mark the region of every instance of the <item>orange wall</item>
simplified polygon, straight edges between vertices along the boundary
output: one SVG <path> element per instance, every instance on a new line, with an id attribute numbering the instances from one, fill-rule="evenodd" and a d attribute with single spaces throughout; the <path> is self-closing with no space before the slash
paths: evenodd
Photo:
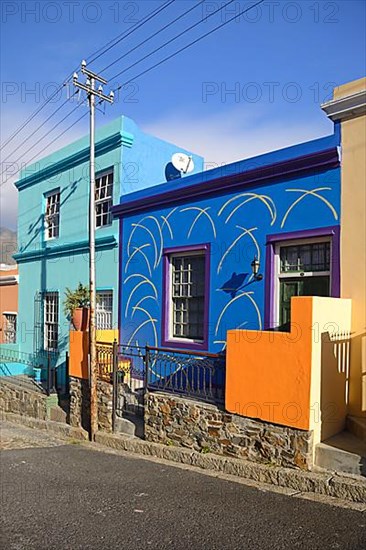
<path id="1" fill-rule="evenodd" d="M 3 330 L 5 326 L 5 317 L 1 314 L 7 311 L 18 312 L 18 284 L 12 284 L 8 285 L 0 286 L 0 312 L 1 316 L 0 321 L 0 343 L 3 343 Z M 9 270 L 0 270 L 0 277 L 12 276 L 18 274 L 17 268 Z"/>
<path id="2" fill-rule="evenodd" d="M 296 297 L 291 299 L 292 332 L 288 333 L 234 330 L 228 332 L 227 345 L 226 382 L 225 403 L 227 411 L 243 416 L 314 432 L 314 444 L 343 430 L 348 406 L 347 384 L 349 379 L 349 347 L 351 323 L 351 300 L 319 297 Z"/>
<path id="3" fill-rule="evenodd" d="M 88 379 L 88 363 L 89 341 L 89 331 L 70 331 L 69 356 L 69 374 L 74 377 Z M 118 330 L 97 330 L 96 333 L 97 341 L 108 343 L 112 343 L 114 340 L 118 341 Z"/>
<path id="4" fill-rule="evenodd" d="M 270 331 L 259 332 L 240 330 L 228 331 L 227 346 L 226 389 L 226 409 L 234 413 L 307 430 L 309 426 L 309 406 L 311 383 L 311 359 L 312 355 L 311 338 L 302 335 L 312 324 L 312 299 L 306 297 L 292 301 L 291 307 L 294 331 L 290 333 L 281 333 Z"/>
<path id="5" fill-rule="evenodd" d="M 73 377 L 88 379 L 88 359 L 89 337 L 89 333 L 80 331 L 70 331 L 69 356 L 69 375 Z"/>

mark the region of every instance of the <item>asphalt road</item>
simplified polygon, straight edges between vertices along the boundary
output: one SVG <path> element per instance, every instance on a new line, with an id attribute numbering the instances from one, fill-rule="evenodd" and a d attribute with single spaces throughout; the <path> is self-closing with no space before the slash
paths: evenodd
<path id="1" fill-rule="evenodd" d="M 2 510 L 1 515 L 1 548 L 6 550 L 65 549 L 113 549 L 136 550 L 144 549 L 211 550 L 317 549 L 366 550 L 366 514 L 359 512 L 261 490 L 238 483 L 138 458 L 92 450 L 84 446 L 53 441 L 49 446 L 34 448 L 29 441 L 22 446 L 16 440 L 13 448 L 8 444 L 1 457 Z"/>

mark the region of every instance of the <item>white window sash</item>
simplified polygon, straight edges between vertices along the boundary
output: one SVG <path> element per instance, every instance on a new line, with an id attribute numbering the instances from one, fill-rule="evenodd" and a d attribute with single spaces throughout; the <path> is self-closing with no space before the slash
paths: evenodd
<path id="1" fill-rule="evenodd" d="M 96 326 L 98 330 L 109 330 L 113 328 L 113 291 L 97 291 L 97 295 L 98 299 L 96 306 Z"/>
<path id="2" fill-rule="evenodd" d="M 59 297 L 58 292 L 49 292 L 44 294 L 44 346 L 46 350 L 54 351 L 58 351 L 59 327 L 58 321 L 59 313 Z"/>

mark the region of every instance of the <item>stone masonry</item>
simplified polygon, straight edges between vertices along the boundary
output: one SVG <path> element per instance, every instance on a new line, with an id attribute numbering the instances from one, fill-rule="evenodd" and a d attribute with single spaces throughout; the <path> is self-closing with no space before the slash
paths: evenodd
<path id="1" fill-rule="evenodd" d="M 152 393 L 147 392 L 145 398 L 145 439 L 149 441 L 189 448 L 204 453 L 213 453 L 278 466 L 297 468 L 308 470 L 312 468 L 312 432 L 304 431 L 273 424 L 228 413 L 214 405 L 202 403 L 176 396 L 156 392 Z"/>
<path id="2" fill-rule="evenodd" d="M 70 377 L 70 403 L 69 422 L 71 426 L 80 427 L 89 431 L 89 415 L 90 407 L 89 384 L 88 380 Z M 112 403 L 113 387 L 110 383 L 98 380 L 97 385 L 98 407 L 98 429 L 102 431 L 112 432 Z"/>
<path id="3" fill-rule="evenodd" d="M 48 417 L 47 397 L 39 391 L 28 389 L 12 383 L 1 380 L 0 383 L 0 410 L 9 413 L 24 415 L 41 420 L 46 420 Z"/>

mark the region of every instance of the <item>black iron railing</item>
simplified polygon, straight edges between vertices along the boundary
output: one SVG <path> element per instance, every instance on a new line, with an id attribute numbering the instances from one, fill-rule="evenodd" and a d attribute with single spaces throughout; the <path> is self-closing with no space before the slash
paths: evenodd
<path id="1" fill-rule="evenodd" d="M 193 397 L 208 402 L 223 402 L 225 393 L 225 356 L 221 354 L 216 354 L 201 352 L 195 352 L 165 348 L 156 348 L 147 346 L 145 359 L 146 367 L 146 387 L 151 391 L 159 391 L 175 393 Z"/>
<path id="2" fill-rule="evenodd" d="M 35 369 L 41 369 L 41 382 L 38 383 L 39 387 L 41 388 L 49 395 L 55 391 L 56 381 L 56 368 L 60 355 L 58 351 L 46 350 L 42 349 L 32 353 L 20 351 L 16 349 L 10 349 L 5 346 L 0 346 L 0 373 L 4 376 L 13 376 L 11 368 L 7 365 L 13 363 L 18 363 L 26 367 L 24 375 L 34 379 L 35 373 Z"/>

